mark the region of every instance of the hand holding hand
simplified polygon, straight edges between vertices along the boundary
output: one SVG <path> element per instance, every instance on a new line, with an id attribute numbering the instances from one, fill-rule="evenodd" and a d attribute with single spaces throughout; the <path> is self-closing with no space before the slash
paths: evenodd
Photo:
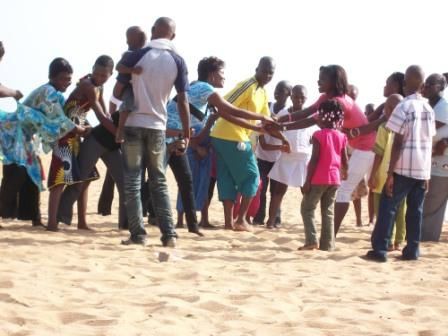
<path id="1" fill-rule="evenodd" d="M 287 153 L 291 153 L 291 149 L 290 144 L 289 142 L 285 140 L 285 142 L 284 140 L 281 146 L 281 152 Z"/>
<path id="2" fill-rule="evenodd" d="M 20 92 L 22 91 L 16 90 L 16 92 L 13 98 L 18 101 L 19 100 L 23 97 L 23 94 Z"/>

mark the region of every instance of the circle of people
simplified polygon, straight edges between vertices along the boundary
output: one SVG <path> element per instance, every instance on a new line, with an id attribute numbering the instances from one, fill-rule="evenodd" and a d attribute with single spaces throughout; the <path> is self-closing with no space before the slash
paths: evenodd
<path id="1" fill-rule="evenodd" d="M 306 109 L 307 89 L 302 85 L 292 85 L 287 81 L 280 81 L 275 88 L 275 102 L 269 103 L 265 87 L 273 77 L 276 65 L 271 57 L 261 57 L 254 76 L 239 83 L 224 98 L 214 90 L 225 86 L 224 61 L 216 57 L 205 57 L 198 63 L 198 79 L 189 83 L 185 61 L 174 47 L 175 21 L 161 16 L 153 25 L 149 44 L 143 30 L 135 25 L 126 31 L 128 48 L 116 66 L 118 74 L 108 109 L 103 98 L 103 86 L 113 74 L 114 61 L 104 54 L 96 59 L 91 73 L 80 79 L 67 99 L 61 94 L 71 85 L 73 69 L 65 58 L 54 58 L 49 67 L 49 82 L 35 89 L 21 104 L 22 92 L 0 85 L 0 97 L 14 97 L 18 102 L 14 113 L 0 111 L 0 144 L 3 173 L 0 194 L 0 217 L 32 220 L 32 226 L 43 226 L 39 206 L 45 176 L 38 153 L 53 151 L 47 180 L 49 192 L 47 231 L 57 231 L 59 222 L 71 225 L 75 201 L 78 208 L 78 229 L 89 229 L 86 217 L 88 183 L 99 178 L 95 165 L 100 158 L 108 168 L 98 206 L 99 214 L 110 215 L 115 183 L 119 194 L 118 227 L 129 230 L 130 236 L 121 243 L 145 245 L 147 240 L 144 219 L 148 214 L 148 222 L 159 227 L 163 246 L 176 247 L 176 227 L 183 227 L 184 214 L 189 232 L 202 236 L 201 228 L 210 228 L 208 209 L 216 183 L 224 212 L 225 230 L 252 231 L 252 225 L 265 225 L 269 230 L 281 225 L 281 204 L 288 187 L 300 187 L 303 195 L 300 208 L 304 224 L 305 242 L 298 250 L 335 250 L 335 239 L 352 199 L 359 218 L 359 194 L 369 194 L 369 221 L 376 220 L 371 239 L 372 248 L 365 258 L 376 261 L 386 261 L 388 251 L 402 249 L 403 260 L 418 260 L 420 240 L 438 241 L 441 234 L 448 195 L 448 104 L 442 95 L 447 82 L 446 75 L 433 74 L 426 78 L 420 66 L 410 65 L 404 73 L 396 72 L 388 76 L 384 90 L 385 102 L 377 107 L 368 104 L 364 113 L 356 103 L 357 87 L 348 84 L 345 70 L 339 65 L 322 66 L 319 70 L 318 87 L 321 97 Z M 164 169 L 170 165 L 178 186 L 177 208 L 178 220 L 175 227 Z M 86 113 L 92 109 L 101 124 L 91 127 L 86 120 Z M 321 233 L 319 238 L 316 228 L 315 211 L 319 203 L 321 211 Z M 168 99 L 174 86 L 177 94 L 172 100 Z M 271 196 L 269 206 L 266 201 L 268 186 Z M 0 44 L 0 59 L 6 53 Z M 197 218 L 196 211 L 201 211 L 201 222 Z"/>

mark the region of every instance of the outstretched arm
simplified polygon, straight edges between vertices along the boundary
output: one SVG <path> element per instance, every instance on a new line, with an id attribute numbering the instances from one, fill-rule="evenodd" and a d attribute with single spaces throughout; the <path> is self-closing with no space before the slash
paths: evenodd
<path id="1" fill-rule="evenodd" d="M 300 111 L 297 111 L 288 115 L 283 116 L 278 119 L 279 122 L 298 121 L 307 118 L 313 114 L 317 111 L 317 108 L 313 105 L 310 106 Z"/>
<path id="2" fill-rule="evenodd" d="M 348 129 L 343 129 L 343 131 L 347 136 L 350 139 L 376 131 L 380 125 L 386 121 L 387 121 L 387 116 L 383 116 L 378 119 L 373 121 L 372 121 L 365 125 L 359 127 Z"/>
<path id="3" fill-rule="evenodd" d="M 268 118 L 261 114 L 248 111 L 243 109 L 237 108 L 228 102 L 217 93 L 214 93 L 209 96 L 208 101 L 211 105 L 215 106 L 218 110 L 218 114 L 226 119 L 225 117 L 231 115 L 240 118 L 251 120 L 272 120 Z"/>
<path id="4" fill-rule="evenodd" d="M 0 85 L 0 98 L 4 98 L 9 97 L 15 98 L 16 100 L 20 100 L 23 96 L 23 94 L 18 90 L 11 89 L 1 84 Z"/>

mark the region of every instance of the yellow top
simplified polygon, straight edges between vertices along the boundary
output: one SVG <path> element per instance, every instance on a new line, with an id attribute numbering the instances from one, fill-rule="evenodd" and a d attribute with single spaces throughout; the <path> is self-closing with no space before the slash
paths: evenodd
<path id="1" fill-rule="evenodd" d="M 377 133 L 376 140 L 373 150 L 378 155 L 382 156 L 381 162 L 376 174 L 377 178 L 377 185 L 373 192 L 376 193 L 381 193 L 387 178 L 387 173 L 389 166 L 393 141 L 393 133 L 385 128 L 385 123 L 379 126 Z"/>
<path id="2" fill-rule="evenodd" d="M 240 83 L 224 97 L 228 102 L 239 108 L 264 115 L 265 116 L 270 116 L 267 93 L 265 89 L 259 86 L 254 76 L 251 78 Z M 236 125 L 220 117 L 216 122 L 211 132 L 211 136 L 220 139 L 239 142 L 246 141 L 250 141 L 249 136 L 252 131 Z M 250 122 L 255 123 L 255 121 L 251 121 Z"/>

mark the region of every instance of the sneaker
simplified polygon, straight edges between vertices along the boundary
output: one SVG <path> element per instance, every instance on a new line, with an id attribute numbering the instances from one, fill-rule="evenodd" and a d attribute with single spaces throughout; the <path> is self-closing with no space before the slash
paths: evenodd
<path id="1" fill-rule="evenodd" d="M 123 245 L 139 245 L 146 246 L 147 244 L 147 243 L 146 239 L 133 240 L 131 237 L 125 240 L 122 240 L 121 243 Z"/>
<path id="2" fill-rule="evenodd" d="M 166 247 L 175 248 L 176 246 L 176 238 L 174 237 L 172 237 L 170 238 L 163 243 L 163 246 Z"/>

